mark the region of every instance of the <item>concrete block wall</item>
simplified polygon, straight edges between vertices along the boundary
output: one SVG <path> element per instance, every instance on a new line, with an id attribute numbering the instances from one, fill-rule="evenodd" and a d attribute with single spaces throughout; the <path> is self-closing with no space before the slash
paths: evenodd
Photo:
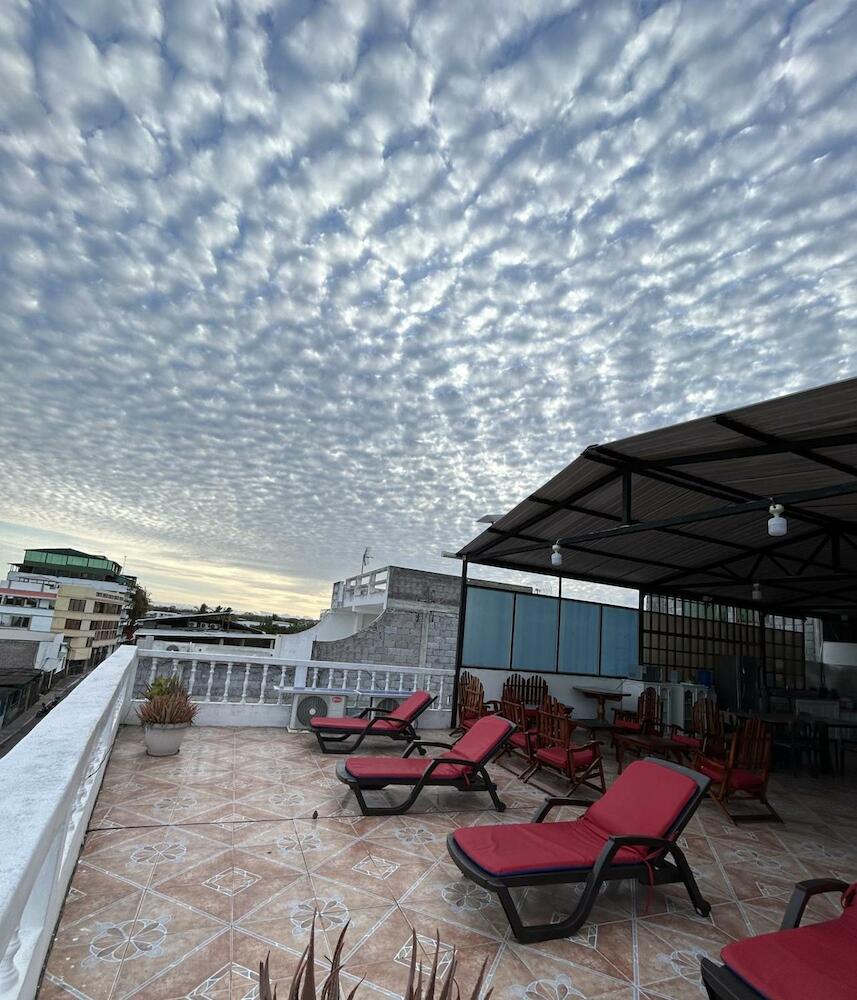
<path id="1" fill-rule="evenodd" d="M 387 601 L 388 607 L 400 602 L 415 602 L 428 605 L 443 605 L 457 609 L 459 605 L 460 595 L 460 577 L 451 575 L 409 569 L 392 565 L 388 570 Z"/>
<path id="2" fill-rule="evenodd" d="M 427 612 L 386 610 L 370 626 L 346 638 L 328 641 L 314 641 L 312 659 L 351 662 L 373 663 L 415 667 L 420 665 L 420 651 Z"/>
<path id="3" fill-rule="evenodd" d="M 372 624 L 351 636 L 333 641 L 314 641 L 312 659 L 425 667 L 436 669 L 454 669 L 457 636 L 460 581 L 458 577 L 391 566 L 389 572 L 386 609 Z"/>

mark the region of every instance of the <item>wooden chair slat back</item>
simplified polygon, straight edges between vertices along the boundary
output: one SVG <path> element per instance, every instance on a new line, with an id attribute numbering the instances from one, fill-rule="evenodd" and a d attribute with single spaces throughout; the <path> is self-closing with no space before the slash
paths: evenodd
<path id="1" fill-rule="evenodd" d="M 522 701 L 511 696 L 504 687 L 503 696 L 500 701 L 500 712 L 501 716 L 514 724 L 520 733 L 525 733 L 529 728 L 526 716 L 525 707 Z"/>
<path id="2" fill-rule="evenodd" d="M 640 695 L 638 699 L 638 709 L 637 713 L 638 721 L 642 723 L 660 724 L 663 712 L 663 705 L 654 687 L 647 687 Z"/>
<path id="3" fill-rule="evenodd" d="M 535 675 L 526 677 L 516 673 L 510 675 L 504 683 L 503 690 L 504 697 L 507 693 L 512 697 L 527 706 L 540 706 L 544 699 L 548 694 L 548 687 L 545 679 Z"/>
<path id="4" fill-rule="evenodd" d="M 566 707 L 556 699 L 548 696 L 539 709 L 538 715 L 537 738 L 539 744 L 543 746 L 555 746 L 566 748 L 571 744 L 574 725 L 569 716 Z"/>
<path id="5" fill-rule="evenodd" d="M 771 734 L 763 722 L 757 718 L 749 718 L 742 722 L 734 736 L 730 752 L 729 762 L 731 767 L 757 772 L 767 772 L 770 763 L 771 747 Z"/>

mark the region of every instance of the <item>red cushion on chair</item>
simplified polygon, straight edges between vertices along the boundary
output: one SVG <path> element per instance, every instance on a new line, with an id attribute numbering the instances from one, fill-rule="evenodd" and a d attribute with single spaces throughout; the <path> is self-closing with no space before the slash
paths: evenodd
<path id="1" fill-rule="evenodd" d="M 640 732 L 642 729 L 642 724 L 636 721 L 619 719 L 619 720 L 614 721 L 612 728 L 624 730 L 632 732 Z"/>
<path id="2" fill-rule="evenodd" d="M 461 829 L 454 832 L 455 843 L 477 864 L 493 875 L 523 874 L 592 867 L 609 836 L 628 834 L 661 837 L 669 834 L 699 786 L 692 778 L 659 764 L 648 761 L 636 761 L 625 770 L 602 797 L 590 806 L 582 818 L 573 821 L 554 823 L 494 825 Z M 621 848 L 613 860 L 617 864 L 640 862 L 641 854 L 636 848 Z"/>
<path id="3" fill-rule="evenodd" d="M 544 764 L 564 770 L 568 767 L 568 751 L 559 747 L 539 748 L 535 754 L 536 758 Z M 590 766 L 596 758 L 596 751 L 592 747 L 584 749 L 573 749 L 573 757 L 575 769 L 584 768 Z"/>
<path id="4" fill-rule="evenodd" d="M 634 762 L 620 774 L 604 795 L 590 806 L 586 814 L 587 820 L 594 824 L 608 836 L 637 834 L 656 837 L 667 836 L 688 803 L 699 787 L 692 777 L 646 759 Z"/>
<path id="5" fill-rule="evenodd" d="M 740 769 L 732 769 L 729 778 L 729 784 L 730 790 L 741 791 L 752 791 L 763 787 L 764 781 L 762 774 L 758 772 Z M 717 784 L 724 780 L 725 768 L 722 763 L 716 762 L 704 758 L 697 766 L 698 770 Z"/>
<path id="6" fill-rule="evenodd" d="M 578 820 L 552 823 L 491 825 L 458 829 L 453 835 L 456 843 L 473 861 L 490 874 L 500 876 L 590 868 L 595 864 L 607 838 L 584 817 Z M 639 863 L 639 855 L 632 849 L 622 848 L 614 859 L 614 863 Z"/>
<path id="7" fill-rule="evenodd" d="M 406 722 L 410 722 L 419 715 L 426 705 L 432 701 L 432 696 L 426 691 L 415 691 L 393 711 L 392 716 L 396 719 L 404 720 Z"/>
<path id="8" fill-rule="evenodd" d="M 400 730 L 417 716 L 433 698 L 427 691 L 416 691 L 396 708 L 389 718 L 379 718 L 373 727 L 373 733 L 383 734 Z M 350 717 L 340 718 L 321 716 L 314 717 L 310 722 L 312 729 L 333 730 L 360 733 L 369 725 L 374 716 L 363 718 Z"/>
<path id="9" fill-rule="evenodd" d="M 493 714 L 479 720 L 454 744 L 453 748 L 441 754 L 439 759 L 451 758 L 471 761 L 475 764 L 486 764 L 514 728 L 511 722 Z M 406 758 L 386 757 L 352 756 L 346 762 L 346 770 L 355 778 L 363 779 L 418 780 L 430 764 L 430 759 L 413 757 Z M 463 764 L 441 764 L 431 773 L 430 780 L 458 780 L 471 772 L 471 768 Z"/>
<path id="10" fill-rule="evenodd" d="M 387 756 L 350 756 L 345 763 L 345 767 L 349 774 L 358 779 L 412 780 L 415 784 L 424 773 L 430 762 L 430 758 L 416 757 L 403 758 Z M 432 780 L 455 780 L 461 777 L 467 769 L 464 765 L 448 765 L 444 764 L 437 767 L 431 776 Z"/>
<path id="11" fill-rule="evenodd" d="M 741 979 L 768 1000 L 853 1000 L 857 992 L 857 905 L 847 906 L 840 917 L 817 924 L 762 935 L 729 944 L 720 952 L 725 964 Z"/>
<path id="12" fill-rule="evenodd" d="M 310 724 L 312 729 L 359 733 L 364 731 L 369 724 L 371 718 L 344 717 L 340 718 L 323 716 L 312 717 Z M 385 719 L 377 721 L 372 732 L 385 733 L 398 731 L 402 723 Z"/>
<path id="13" fill-rule="evenodd" d="M 697 750 L 702 748 L 703 742 L 702 740 L 682 733 L 675 733 L 672 738 L 674 742 L 692 749 Z"/>
<path id="14" fill-rule="evenodd" d="M 440 755 L 442 759 L 449 757 L 471 760 L 475 763 L 486 763 L 506 739 L 514 728 L 513 724 L 499 715 L 489 715 L 475 721 L 465 734 L 455 743 L 452 749 Z"/>
<path id="15" fill-rule="evenodd" d="M 527 734 L 516 732 L 509 737 L 508 742 L 515 747 L 519 749 L 528 749 L 527 736 L 531 736 L 535 734 L 536 730 L 530 730 Z"/>

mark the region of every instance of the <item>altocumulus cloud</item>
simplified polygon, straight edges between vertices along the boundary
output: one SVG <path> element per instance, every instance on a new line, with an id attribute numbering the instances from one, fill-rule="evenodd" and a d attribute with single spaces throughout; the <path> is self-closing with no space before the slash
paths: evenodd
<path id="1" fill-rule="evenodd" d="M 562 0 L 275 2 L 271 0 L 6 0 L 0 6 L 0 227 L 2 519 L 104 539 L 104 547 L 260 570 L 313 591 L 353 568 L 364 543 L 381 559 L 441 568 L 437 553 L 470 537 L 473 517 L 516 501 L 590 443 L 846 375 L 856 348 L 857 7 L 846 2 L 569 2 Z"/>

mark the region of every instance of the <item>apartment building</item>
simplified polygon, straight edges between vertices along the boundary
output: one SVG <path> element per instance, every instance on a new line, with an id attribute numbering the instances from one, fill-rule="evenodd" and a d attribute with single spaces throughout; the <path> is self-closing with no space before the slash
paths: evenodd
<path id="1" fill-rule="evenodd" d="M 27 549 L 21 562 L 16 564 L 0 587 L 0 625 L 9 617 L 8 627 L 24 628 L 64 635 L 67 646 L 67 664 L 70 672 L 78 673 L 95 666 L 112 653 L 121 642 L 136 582 L 135 578 L 122 573 L 120 564 L 101 555 L 95 555 L 71 549 Z"/>

